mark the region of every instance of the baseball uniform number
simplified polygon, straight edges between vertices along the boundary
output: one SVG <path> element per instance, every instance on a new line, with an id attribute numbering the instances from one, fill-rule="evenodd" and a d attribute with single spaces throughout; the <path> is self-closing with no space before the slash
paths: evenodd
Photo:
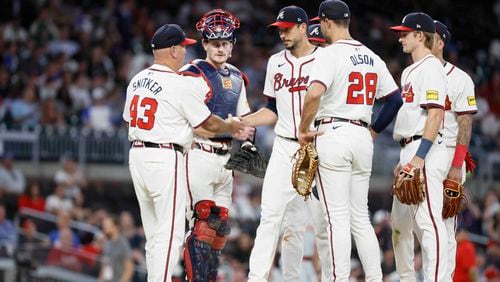
<path id="1" fill-rule="evenodd" d="M 157 100 L 149 97 L 144 97 L 140 103 L 140 107 L 144 109 L 143 117 L 137 118 L 138 113 L 139 95 L 135 95 L 132 100 L 130 106 L 130 115 L 131 119 L 130 123 L 130 127 L 137 127 L 144 130 L 150 130 L 153 128 L 155 120 L 155 114 L 157 110 L 158 104 Z"/>
<path id="2" fill-rule="evenodd" d="M 349 82 L 351 82 L 348 88 L 348 92 L 346 104 L 363 104 L 372 105 L 376 91 L 377 79 L 378 78 L 376 73 L 366 73 L 363 77 L 363 74 L 359 72 L 351 72 L 349 75 Z M 365 89 L 365 94 L 359 93 Z M 364 100 L 366 96 L 366 101 Z"/>

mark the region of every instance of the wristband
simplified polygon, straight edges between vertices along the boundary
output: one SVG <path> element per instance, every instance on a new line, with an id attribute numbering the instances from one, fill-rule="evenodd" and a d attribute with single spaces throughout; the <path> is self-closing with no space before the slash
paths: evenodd
<path id="1" fill-rule="evenodd" d="M 421 142 L 417 150 L 416 155 L 417 156 L 423 159 L 425 159 L 426 156 L 433 144 L 433 142 L 426 138 L 422 138 L 421 141 Z"/>
<path id="2" fill-rule="evenodd" d="M 468 149 L 466 145 L 456 143 L 456 147 L 452 164 L 453 167 L 462 167 Z"/>

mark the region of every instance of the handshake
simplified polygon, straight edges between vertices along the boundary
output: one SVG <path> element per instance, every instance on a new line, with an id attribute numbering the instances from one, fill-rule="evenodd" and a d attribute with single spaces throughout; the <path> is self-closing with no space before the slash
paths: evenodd
<path id="1" fill-rule="evenodd" d="M 225 122 L 229 124 L 230 132 L 232 133 L 232 137 L 238 140 L 242 141 L 249 140 L 253 139 L 253 137 L 255 132 L 255 128 L 246 126 L 244 124 L 239 117 L 233 117 L 230 113 L 228 117 L 225 121 Z"/>

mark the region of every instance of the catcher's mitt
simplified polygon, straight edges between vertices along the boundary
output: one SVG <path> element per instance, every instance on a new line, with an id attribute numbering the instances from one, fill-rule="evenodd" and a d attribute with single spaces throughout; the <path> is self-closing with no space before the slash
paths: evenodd
<path id="1" fill-rule="evenodd" d="M 462 184 L 456 181 L 447 178 L 443 183 L 443 209 L 442 213 L 443 219 L 445 219 L 456 216 L 462 209 L 467 200 L 467 199 L 463 192 L 464 188 Z"/>
<path id="2" fill-rule="evenodd" d="M 317 169 L 318 163 L 318 155 L 312 143 L 308 143 L 308 144 L 298 149 L 294 155 L 295 162 L 292 169 L 292 185 L 300 195 L 305 197 L 305 200 L 307 200 L 312 190 L 312 184 Z"/>
<path id="3" fill-rule="evenodd" d="M 396 177 L 393 184 L 393 192 L 401 203 L 409 205 L 415 205 L 420 203 L 424 201 L 425 195 L 425 185 L 423 177 L 420 168 L 407 164 L 402 169 Z"/>
<path id="4" fill-rule="evenodd" d="M 224 167 L 230 170 L 236 170 L 253 175 L 260 178 L 264 177 L 267 166 L 267 162 L 262 154 L 258 149 L 258 147 L 254 145 L 250 142 L 245 142 L 241 147 L 236 153 L 232 155 Z"/>

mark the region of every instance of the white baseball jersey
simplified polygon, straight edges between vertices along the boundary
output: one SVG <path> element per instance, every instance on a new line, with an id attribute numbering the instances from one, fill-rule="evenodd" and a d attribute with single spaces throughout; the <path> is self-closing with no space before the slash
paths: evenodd
<path id="1" fill-rule="evenodd" d="M 404 102 L 397 115 L 395 124 L 393 137 L 397 141 L 401 139 L 423 134 L 427 116 L 426 108 L 435 107 L 444 108 L 446 93 L 446 74 L 440 61 L 434 55 L 428 55 L 407 67 L 403 72 L 401 78 L 402 95 Z"/>
<path id="2" fill-rule="evenodd" d="M 208 119 L 211 113 L 205 104 L 201 94 L 207 93 L 209 89 L 205 82 L 200 82 L 198 78 L 182 76 L 165 66 L 155 64 L 150 67 L 141 71 L 133 77 L 127 88 L 127 95 L 124 109 L 123 118 L 129 125 L 129 132 L 128 137 L 130 141 L 136 140 L 161 144 L 166 143 L 173 143 L 178 144 L 186 148 L 190 148 L 193 136 L 192 130 Z"/>
<path id="3" fill-rule="evenodd" d="M 448 62 L 447 61 L 444 67 L 447 78 L 447 94 L 445 104 L 444 140 L 447 146 L 455 146 L 459 128 L 456 117 L 462 114 L 475 114 L 477 111 L 473 82 L 469 75 L 459 68 Z"/>
<path id="4" fill-rule="evenodd" d="M 395 92 L 398 88 L 386 66 L 379 56 L 358 41 L 354 40 L 340 40 L 327 47 L 320 50 L 316 58 L 311 75 L 311 82 L 318 82 L 322 84 L 326 87 L 326 92 L 323 94 L 317 116 L 318 119 L 329 117 L 335 117 L 354 120 L 361 120 L 370 124 L 374 99 L 378 99 Z"/>
<path id="5" fill-rule="evenodd" d="M 288 50 L 283 50 L 270 57 L 267 65 L 265 85 L 263 93 L 268 96 L 276 99 L 276 105 L 278 113 L 278 119 L 274 130 L 277 135 L 290 138 L 298 138 L 298 133 L 304 98 L 308 86 L 310 81 L 309 76 L 317 53 L 320 48 L 316 48 L 311 54 L 298 58 L 294 57 Z"/>

